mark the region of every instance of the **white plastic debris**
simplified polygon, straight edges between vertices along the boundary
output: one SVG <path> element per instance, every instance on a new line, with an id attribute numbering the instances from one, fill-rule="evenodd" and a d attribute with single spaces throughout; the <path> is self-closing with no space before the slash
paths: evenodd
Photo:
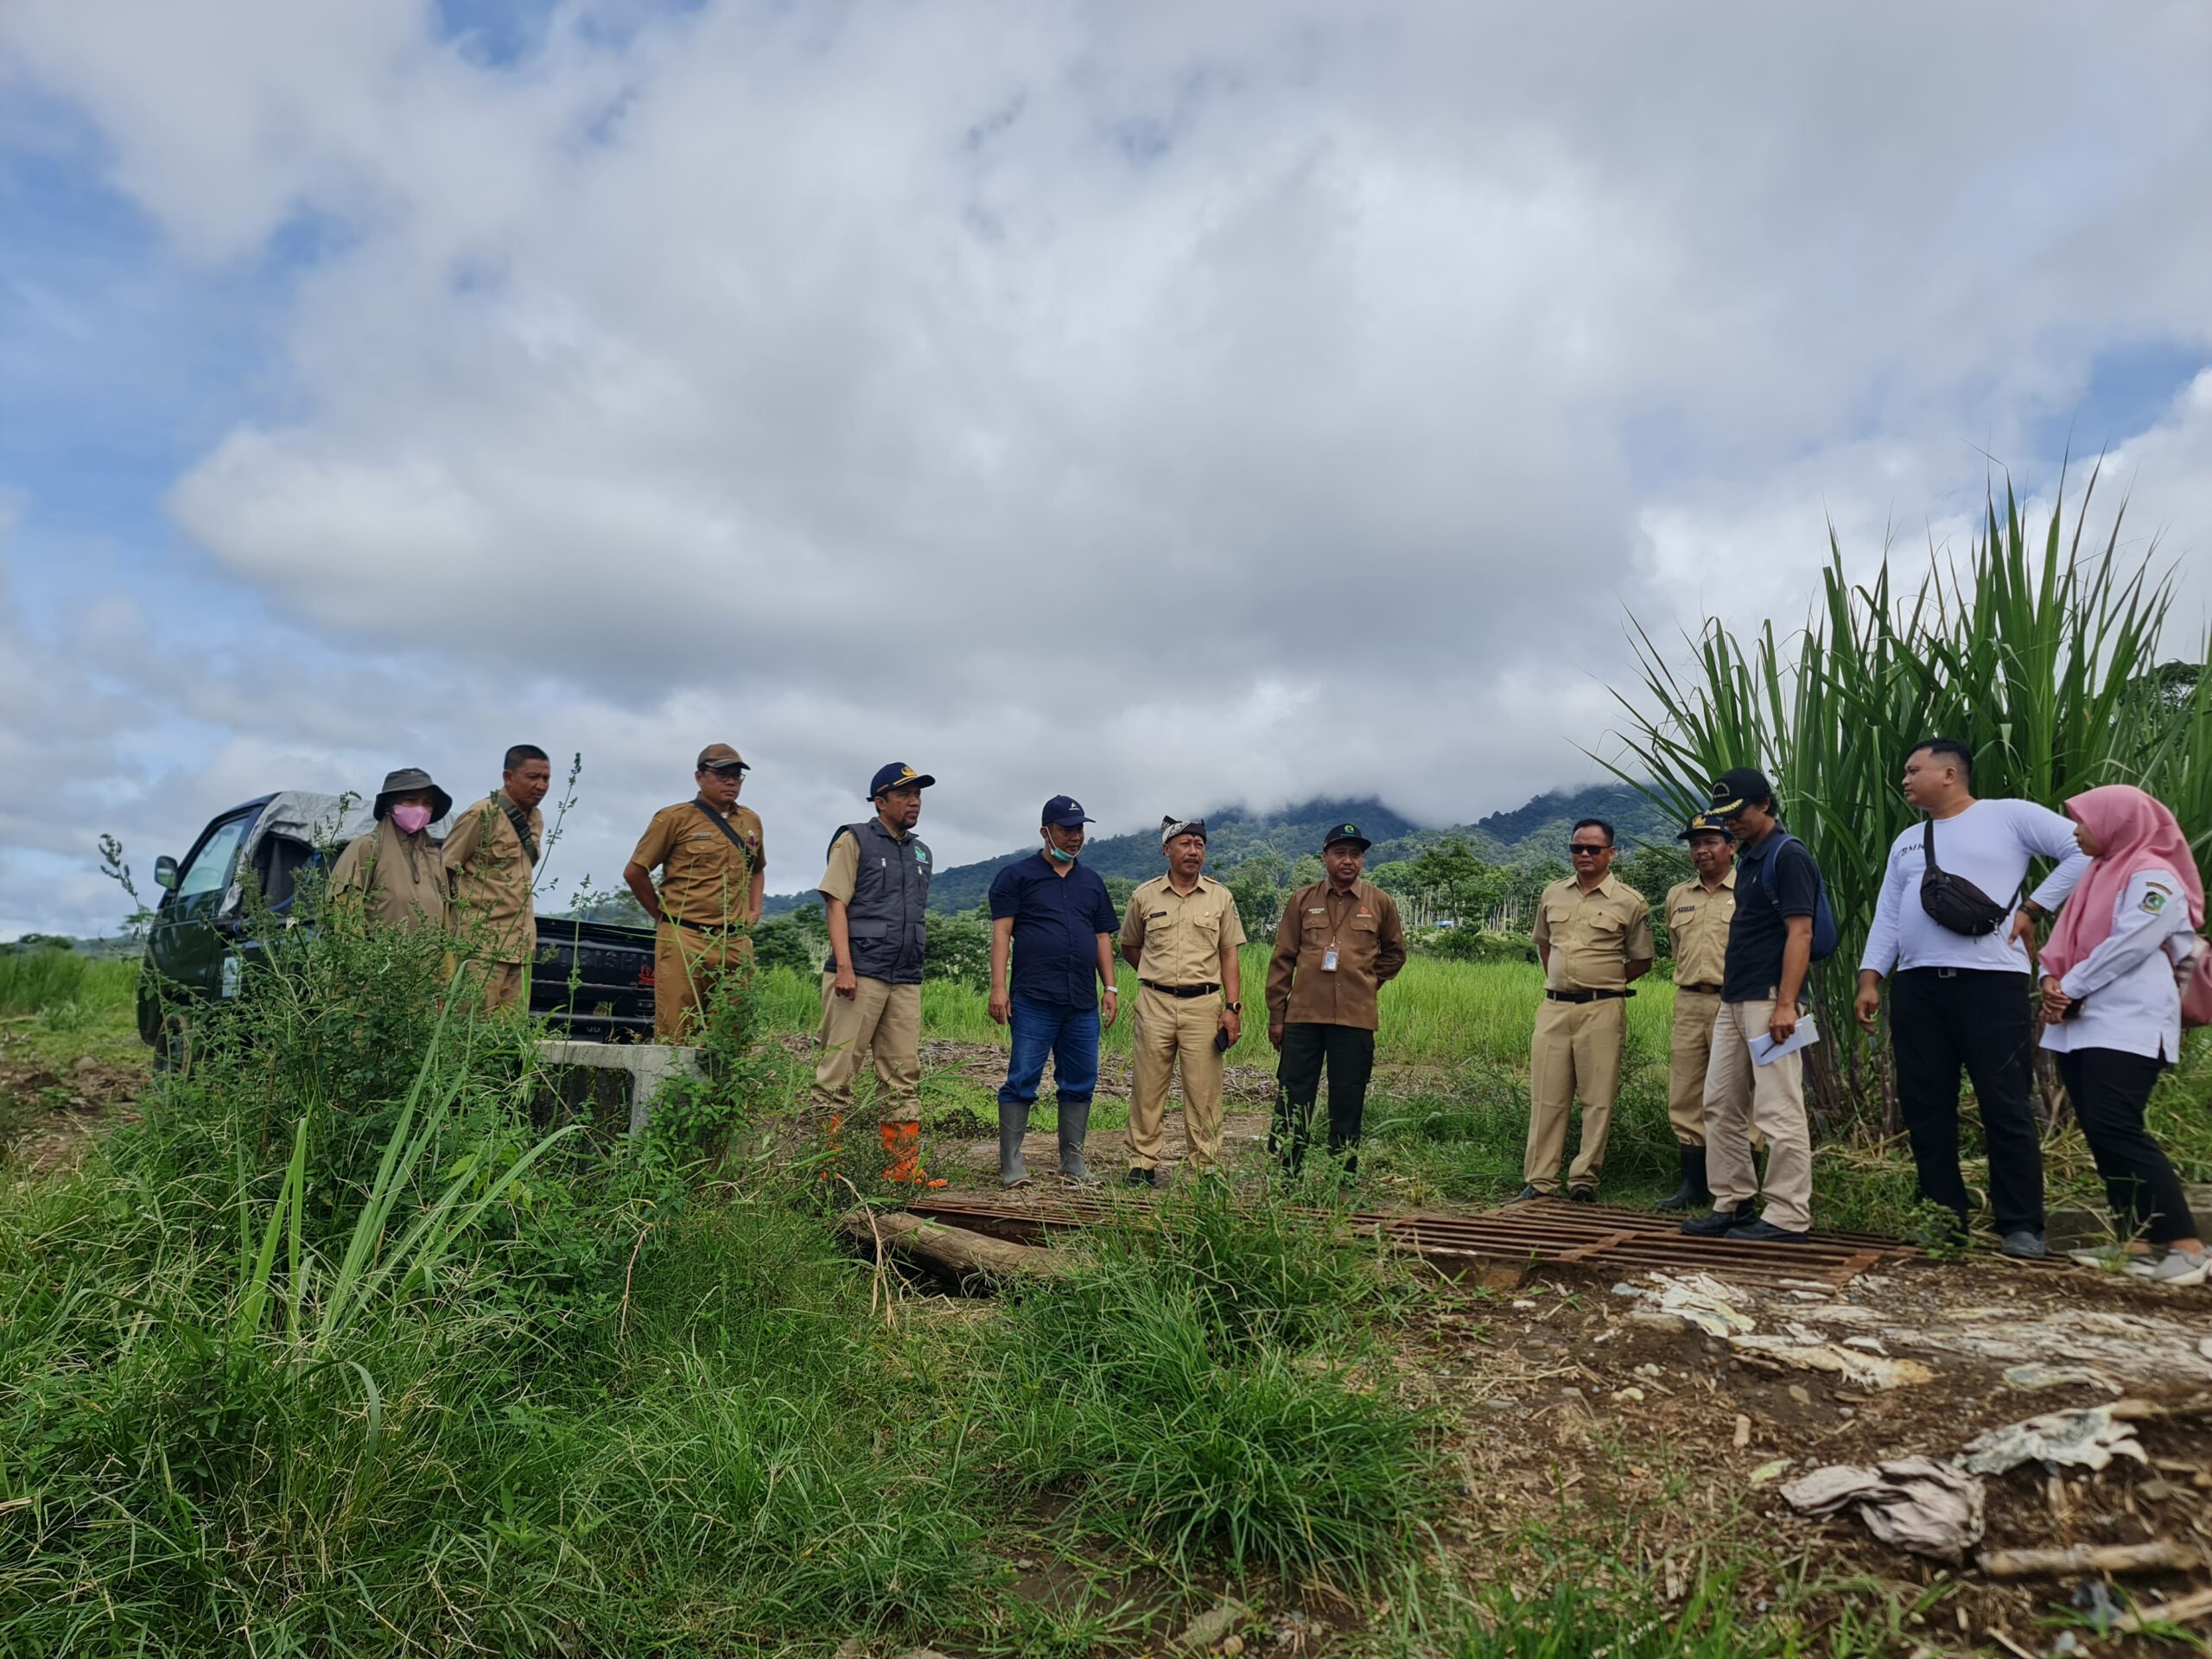
<path id="1" fill-rule="evenodd" d="M 1974 1474 L 1998 1474 L 2031 1461 L 2102 1469 L 2120 1455 L 2147 1464 L 2147 1458 L 2129 1422 L 2116 1420 L 2109 1406 L 2048 1414 L 1987 1432 L 1967 1444 L 1963 1465 Z"/>
<path id="2" fill-rule="evenodd" d="M 1655 1273 L 1658 1286 L 1656 1299 L 1662 1310 L 1674 1314 L 1710 1336 L 1726 1337 L 1755 1329 L 1755 1322 L 1731 1304 L 1741 1293 L 1705 1274 L 1689 1274 L 1679 1277 Z"/>
<path id="3" fill-rule="evenodd" d="M 1882 1462 L 1874 1467 L 1841 1465 L 1820 1468 L 1779 1489 L 1782 1497 L 1802 1513 L 1823 1516 L 1850 1509 L 1876 1538 L 1891 1546 L 1956 1565 L 1984 1534 L 1985 1493 L 1980 1482 L 1945 1464 L 1919 1457 Z"/>
<path id="4" fill-rule="evenodd" d="M 1884 1389 L 1929 1382 L 1936 1375 L 1930 1368 L 1918 1361 L 1872 1355 L 1832 1344 L 1800 1342 L 1777 1336 L 1745 1333 L 1730 1337 L 1731 1346 L 1765 1355 L 1796 1368 L 1837 1375 L 1858 1385 Z"/>

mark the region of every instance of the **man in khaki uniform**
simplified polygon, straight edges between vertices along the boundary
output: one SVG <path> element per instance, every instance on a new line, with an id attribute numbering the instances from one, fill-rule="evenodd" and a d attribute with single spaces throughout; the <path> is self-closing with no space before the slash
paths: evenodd
<path id="1" fill-rule="evenodd" d="M 818 891 L 823 898 L 831 952 L 823 971 L 814 1103 L 826 1113 L 827 1147 L 834 1166 L 861 1058 L 872 1052 L 878 1084 L 879 1137 L 887 1162 L 882 1179 L 894 1184 L 944 1186 L 944 1180 L 929 1179 L 919 1165 L 918 1054 L 928 894 L 932 872 L 931 849 L 912 833 L 922 811 L 922 791 L 937 780 L 900 762 L 879 768 L 870 784 L 874 818 L 842 827 L 833 836 Z"/>
<path id="2" fill-rule="evenodd" d="M 1719 1007 L 1727 937 L 1735 904 L 1734 842 L 1727 821 L 1710 813 L 1695 815 L 1677 838 L 1688 842 L 1696 875 L 1670 888 L 1664 904 L 1672 946 L 1675 988 L 1669 1047 L 1669 1121 L 1679 1146 L 1681 1185 L 1656 1207 L 1673 1211 L 1711 1202 L 1706 1167 L 1704 1096 L 1714 1020 Z"/>
<path id="3" fill-rule="evenodd" d="M 1329 1151 L 1343 1160 L 1345 1173 L 1355 1173 L 1365 1095 L 1372 1071 L 1380 988 L 1402 969 L 1407 956 L 1400 916 L 1390 896 L 1361 879 L 1364 853 L 1372 843 L 1348 822 L 1326 831 L 1321 856 L 1326 877 L 1291 894 L 1281 916 L 1265 988 L 1270 1042 L 1281 1053 L 1278 1104 L 1269 1147 L 1281 1148 L 1287 1168 L 1294 1173 L 1303 1162 L 1325 1058 L 1329 1070 Z"/>
<path id="4" fill-rule="evenodd" d="M 1180 1063 L 1189 1161 L 1202 1173 L 1217 1168 L 1221 1147 L 1224 1054 L 1242 1032 L 1238 949 L 1246 938 L 1234 900 L 1226 887 L 1201 874 L 1206 848 L 1205 821 L 1162 819 L 1162 848 L 1170 869 L 1134 889 L 1125 910 L 1119 950 L 1140 976 L 1128 1132 L 1130 1185 L 1156 1185 L 1163 1140 L 1162 1128 L 1170 1077 Z"/>
<path id="5" fill-rule="evenodd" d="M 1546 988 L 1532 1038 L 1531 1106 L 1521 1200 L 1556 1196 L 1570 1109 L 1579 1093 L 1583 1109 L 1581 1143 L 1568 1174 L 1568 1197 L 1577 1202 L 1595 1202 L 1619 1077 L 1630 984 L 1652 966 L 1655 945 L 1643 897 L 1610 874 L 1616 847 L 1612 827 L 1593 817 L 1577 823 L 1569 839 L 1574 874 L 1547 887 L 1540 897 L 1533 938 L 1546 971 Z"/>
<path id="6" fill-rule="evenodd" d="M 715 742 L 700 752 L 694 775 L 698 792 L 692 800 L 664 808 L 654 815 L 624 871 L 625 882 L 657 925 L 655 980 L 655 1039 L 661 1043 L 696 1042 L 711 1020 L 709 1007 L 722 977 L 750 963 L 753 946 L 748 930 L 760 914 L 765 887 L 765 852 L 761 821 L 751 810 L 736 804 L 747 764 L 732 746 Z M 658 893 L 649 873 L 657 867 L 663 871 Z"/>
<path id="7" fill-rule="evenodd" d="M 334 865 L 327 889 L 327 902 L 336 907 L 356 907 L 372 923 L 410 929 L 425 927 L 444 930 L 448 897 L 440 849 L 429 836 L 429 828 L 451 810 L 452 798 L 421 768 L 404 768 L 390 772 L 372 805 L 375 829 L 348 843 Z"/>
<path id="8" fill-rule="evenodd" d="M 522 1002 L 526 967 L 535 955 L 536 939 L 532 869 L 542 855 L 543 825 L 539 806 L 550 786 L 550 760 L 543 750 L 522 743 L 505 752 L 501 788 L 462 810 L 448 836 L 442 855 L 451 896 L 448 921 L 464 974 L 484 982 L 483 1006 L 488 1012 Z"/>

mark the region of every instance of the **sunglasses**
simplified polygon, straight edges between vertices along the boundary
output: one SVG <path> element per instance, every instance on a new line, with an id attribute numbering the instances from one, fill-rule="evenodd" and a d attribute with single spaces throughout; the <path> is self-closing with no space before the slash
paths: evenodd
<path id="1" fill-rule="evenodd" d="M 1594 856 L 1611 849 L 1606 844 L 1571 843 L 1569 851 L 1575 855 L 1588 855 Z"/>

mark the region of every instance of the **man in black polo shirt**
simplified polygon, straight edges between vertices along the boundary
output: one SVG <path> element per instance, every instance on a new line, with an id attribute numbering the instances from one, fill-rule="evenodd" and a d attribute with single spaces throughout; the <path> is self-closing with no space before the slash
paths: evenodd
<path id="1" fill-rule="evenodd" d="M 1757 769 L 1739 766 L 1725 773 L 1712 787 L 1712 812 L 1727 821 L 1738 848 L 1736 900 L 1725 957 L 1720 1005 L 1714 1020 L 1704 1105 L 1712 1211 L 1681 1224 L 1684 1233 L 1743 1240 L 1802 1241 L 1810 1230 L 1811 1170 L 1809 1134 L 1803 1099 L 1802 1049 L 1756 1064 L 1753 1040 L 1785 1043 L 1796 1034 L 1810 964 L 1821 879 L 1809 851 L 1781 828 L 1770 785 Z M 1751 1207 L 1760 1190 L 1750 1140 L 1755 1128 L 1768 1141 L 1764 1217 Z"/>
<path id="2" fill-rule="evenodd" d="M 1048 1055 L 1053 1062 L 1057 1091 L 1059 1172 L 1079 1185 L 1093 1181 L 1082 1154 L 1097 1071 L 1103 989 L 1105 1024 L 1110 1026 L 1118 1009 L 1112 948 L 1118 919 L 1102 878 L 1077 862 L 1090 819 L 1077 801 L 1062 794 L 1046 803 L 1040 818 L 1041 851 L 1001 869 L 990 887 L 988 902 L 993 924 L 988 1011 L 993 1020 L 1010 1026 L 1011 1048 L 1007 1077 L 999 1093 L 1000 1176 L 1006 1187 L 1027 1182 L 1021 1147 Z"/>

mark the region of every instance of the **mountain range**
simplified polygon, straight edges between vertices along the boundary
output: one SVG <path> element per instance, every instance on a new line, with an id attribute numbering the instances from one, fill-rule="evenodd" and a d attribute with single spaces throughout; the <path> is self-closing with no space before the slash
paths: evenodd
<path id="1" fill-rule="evenodd" d="M 1626 784 L 1610 783 L 1536 795 L 1519 808 L 1440 830 L 1421 827 L 1374 798 L 1315 799 L 1261 814 L 1234 806 L 1208 814 L 1208 872 L 1220 876 L 1255 856 L 1273 853 L 1287 867 L 1319 850 L 1324 832 L 1337 823 L 1354 822 L 1375 844 L 1368 856 L 1368 868 L 1415 855 L 1427 844 L 1457 838 L 1489 862 L 1513 865 L 1549 857 L 1564 864 L 1569 829 L 1580 817 L 1601 817 L 1613 823 L 1624 848 L 1650 842 L 1671 843 L 1679 824 Z M 1142 830 L 1090 841 L 1083 853 L 1084 861 L 1103 875 L 1143 880 L 1161 873 L 1164 866 L 1156 830 Z M 936 872 L 931 887 L 931 910 L 952 914 L 972 909 L 983 899 L 997 871 L 1036 850 L 1033 846 Z M 766 915 L 786 914 L 817 898 L 811 891 L 770 896 L 763 907 Z"/>

